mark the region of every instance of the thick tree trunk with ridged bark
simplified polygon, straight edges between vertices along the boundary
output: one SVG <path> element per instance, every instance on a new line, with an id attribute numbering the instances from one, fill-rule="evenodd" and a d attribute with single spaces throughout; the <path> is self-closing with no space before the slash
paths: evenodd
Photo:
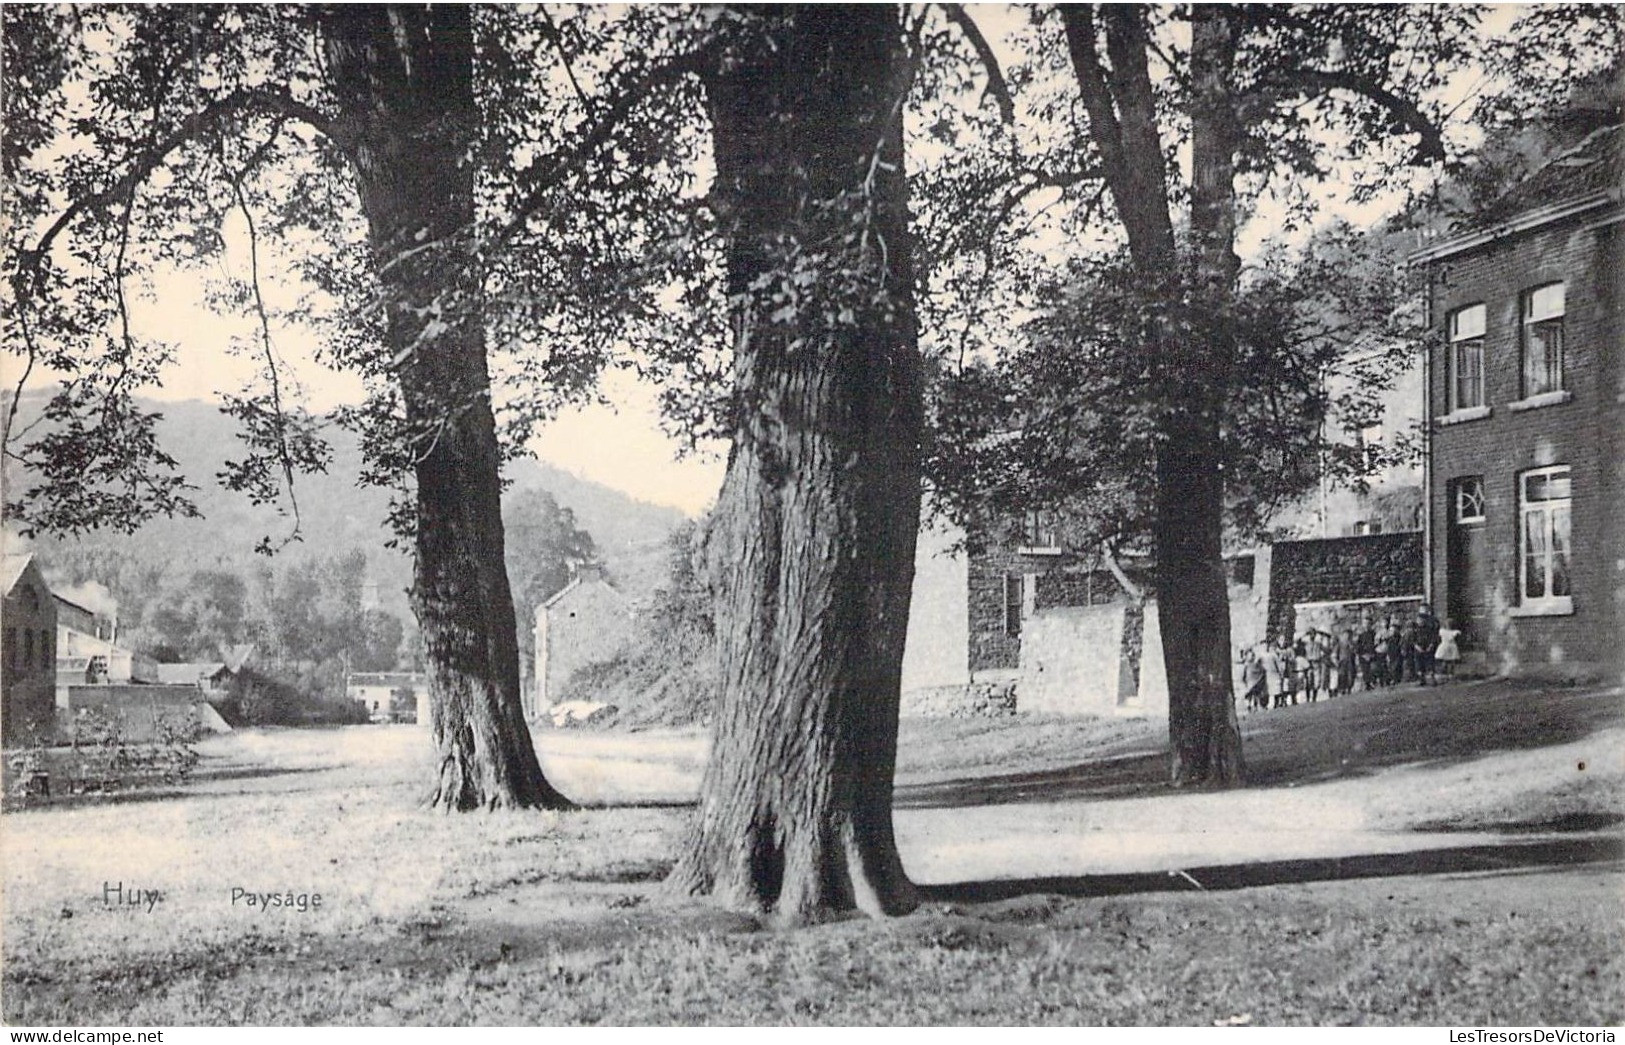
<path id="1" fill-rule="evenodd" d="M 1234 118 L 1228 79 L 1235 45 L 1221 4 L 1193 8 L 1191 133 L 1193 153 L 1192 219 L 1193 259 L 1184 264 L 1175 242 L 1155 99 L 1148 71 L 1149 42 L 1143 9 L 1130 4 L 1094 9 L 1086 5 L 1062 5 L 1066 38 L 1107 184 L 1125 228 L 1132 261 L 1159 316 L 1147 352 L 1163 408 L 1158 417 L 1157 495 L 1154 524 L 1158 613 L 1169 696 L 1171 777 L 1178 784 L 1232 786 L 1243 782 L 1243 760 L 1230 671 L 1229 605 L 1221 558 L 1224 493 L 1220 434 L 1233 350 L 1226 328 L 1237 272 L 1234 254 Z M 1194 311 L 1178 307 L 1192 288 L 1200 295 Z M 1103 39 L 1108 62 L 1099 58 Z"/>
<path id="2" fill-rule="evenodd" d="M 414 445 L 410 449 L 415 480 L 415 569 L 411 600 L 423 636 L 428 664 L 432 732 L 439 768 L 432 804 L 450 810 L 508 807 L 561 807 L 568 804 L 543 776 L 522 712 L 514 609 L 504 561 L 498 447 L 492 411 L 480 295 L 479 267 L 474 261 L 474 174 L 470 154 L 479 122 L 473 92 L 473 41 L 468 7 L 348 6 L 325 9 L 320 18 L 329 73 L 369 229 L 370 242 L 387 313 L 387 336 Z"/>
<path id="3" fill-rule="evenodd" d="M 1232 14 L 1220 5 L 1193 8 L 1191 129 L 1192 159 L 1191 223 L 1194 279 L 1202 327 L 1181 337 L 1173 357 L 1174 373 L 1188 375 L 1174 390 L 1181 408 L 1166 420 L 1158 462 L 1158 506 L 1155 538 L 1159 572 L 1177 580 L 1159 589 L 1165 662 L 1170 684 L 1170 728 L 1173 781 L 1183 785 L 1236 786 L 1243 782 L 1244 766 L 1234 695 L 1228 596 L 1222 563 L 1224 488 L 1221 449 L 1222 416 L 1236 349 L 1229 321 L 1240 262 L 1234 252 L 1235 216 L 1234 158 L 1237 136 L 1232 88 L 1235 42 Z M 1172 700 L 1174 680 L 1179 679 L 1180 700 Z"/>
<path id="4" fill-rule="evenodd" d="M 724 905 L 798 924 L 855 908 L 876 916 L 905 912 L 917 903 L 895 847 L 892 805 L 901 667 L 920 505 L 921 374 L 912 301 L 913 277 L 903 170 L 901 100 L 907 85 L 896 6 L 762 8 L 749 12 L 751 42 L 707 82 L 718 174 L 714 197 L 730 225 L 728 281 L 736 334 L 737 433 L 716 517 L 715 558 L 720 574 L 718 622 L 722 688 L 696 822 L 669 884 L 681 894 L 707 896 Z"/>

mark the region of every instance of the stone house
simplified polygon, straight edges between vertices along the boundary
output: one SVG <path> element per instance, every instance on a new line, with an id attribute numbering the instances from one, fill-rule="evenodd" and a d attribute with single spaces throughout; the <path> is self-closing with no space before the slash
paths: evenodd
<path id="1" fill-rule="evenodd" d="M 430 723 L 428 684 L 426 676 L 419 672 L 352 672 L 346 675 L 346 695 L 349 699 L 360 701 L 365 707 L 372 722 L 389 722 L 398 720 L 401 716 L 395 705 L 395 694 L 399 691 L 410 693 L 413 719 L 417 724 L 426 725 Z"/>
<path id="2" fill-rule="evenodd" d="M 1427 306 L 1439 335 L 1427 362 L 1429 459 L 1427 477 L 1429 595 L 1437 613 L 1461 627 L 1464 659 L 1486 670 L 1509 673 L 1621 676 L 1625 630 L 1625 304 L 1625 130 L 1599 131 L 1509 192 L 1488 214 L 1417 251 L 1410 260 L 1425 276 Z"/>
<path id="3" fill-rule="evenodd" d="M 533 692 L 526 694 L 525 714 L 532 719 L 560 700 L 563 685 L 574 672 L 586 666 L 608 662 L 624 651 L 632 630 L 633 614 L 629 600 L 604 577 L 602 566 L 585 563 L 575 568 L 575 576 L 565 587 L 537 607 L 534 618 L 535 668 Z"/>
<path id="4" fill-rule="evenodd" d="M 1166 715 L 1167 693 L 1152 565 L 1145 556 L 1123 555 L 1119 568 L 1145 598 L 1132 597 L 1096 554 L 1066 546 L 1047 513 L 1031 512 L 1017 541 L 985 539 L 969 547 L 940 540 L 921 545 L 920 558 L 957 564 L 957 572 L 938 564 L 917 572 L 904 661 L 904 712 L 918 714 L 953 713 L 952 701 L 974 699 L 979 687 L 1016 685 L 1016 707 L 1023 712 L 1070 715 Z M 1423 542 L 1421 530 L 1278 542 L 1225 556 L 1232 642 L 1236 650 L 1263 641 L 1267 635 L 1358 620 L 1362 614 L 1412 613 L 1423 599 Z M 925 659 L 923 651 L 957 673 L 950 677 L 909 670 L 912 663 Z M 956 608 L 945 614 L 933 602 Z"/>
<path id="5" fill-rule="evenodd" d="M 3 651 L 0 656 L 0 734 L 0 743 L 16 744 L 52 727 L 55 712 L 57 605 L 33 554 L 7 554 L 4 558 L 3 611 L 0 616 L 3 627 Z"/>

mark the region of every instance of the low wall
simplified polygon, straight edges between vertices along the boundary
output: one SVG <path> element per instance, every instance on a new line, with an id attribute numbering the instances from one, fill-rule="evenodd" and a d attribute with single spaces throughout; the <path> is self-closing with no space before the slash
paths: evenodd
<path id="1" fill-rule="evenodd" d="M 962 684 L 912 688 L 902 693 L 900 712 L 901 717 L 936 718 L 1000 717 L 1015 714 L 1017 710 L 1016 681 L 1010 680 L 998 682 L 977 682 Z"/>
<path id="2" fill-rule="evenodd" d="M 1022 713 L 1071 715 L 1114 713 L 1121 701 L 1121 650 L 1125 619 L 1124 605 L 1107 606 L 1057 607 L 1036 612 L 1025 621 L 1020 654 L 1019 706 Z"/>
<path id="3" fill-rule="evenodd" d="M 191 715 L 200 727 L 209 732 L 228 732 L 230 727 L 194 685 L 168 685 L 112 684 L 108 685 L 71 685 L 66 688 L 66 703 L 57 715 L 57 734 L 62 741 L 72 739 L 75 718 L 84 710 L 93 710 L 118 722 L 123 740 L 143 742 L 159 739 L 157 724 L 160 719 Z"/>

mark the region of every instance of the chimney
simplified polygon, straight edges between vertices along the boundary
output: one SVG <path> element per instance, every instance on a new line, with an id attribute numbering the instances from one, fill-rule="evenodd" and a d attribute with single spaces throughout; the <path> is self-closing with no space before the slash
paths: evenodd
<path id="1" fill-rule="evenodd" d="M 582 583 L 604 582 L 602 564 L 594 563 L 579 563 L 575 568 L 576 580 Z"/>

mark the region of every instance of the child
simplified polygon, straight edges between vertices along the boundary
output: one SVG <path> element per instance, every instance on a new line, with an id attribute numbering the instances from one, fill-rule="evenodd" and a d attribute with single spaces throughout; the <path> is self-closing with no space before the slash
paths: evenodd
<path id="1" fill-rule="evenodd" d="M 1445 678 L 1453 678 L 1456 664 L 1461 658 L 1458 642 L 1461 631 L 1455 627 L 1453 619 L 1447 617 L 1443 626 L 1439 632 L 1439 642 L 1434 655 L 1435 661 Z"/>
<path id="2" fill-rule="evenodd" d="M 1241 654 L 1241 678 L 1246 706 L 1252 711 L 1261 710 L 1267 706 L 1266 677 L 1266 669 L 1257 651 L 1251 647 L 1244 647 Z"/>
<path id="3" fill-rule="evenodd" d="M 1275 645 L 1269 648 L 1264 661 L 1269 692 L 1275 708 L 1283 708 L 1292 685 L 1291 678 L 1292 653 L 1287 635 L 1283 634 L 1278 639 Z"/>

